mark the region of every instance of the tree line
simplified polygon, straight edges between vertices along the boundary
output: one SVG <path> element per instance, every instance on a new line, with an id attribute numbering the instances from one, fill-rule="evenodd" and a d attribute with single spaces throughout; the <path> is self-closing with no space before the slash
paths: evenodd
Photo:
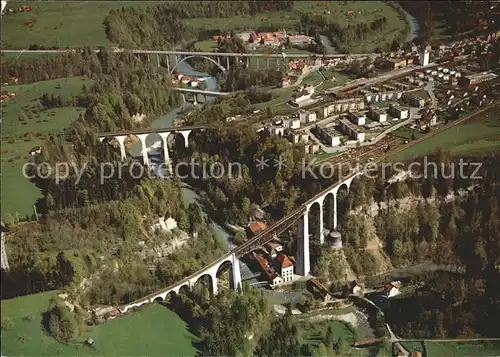
<path id="1" fill-rule="evenodd" d="M 320 14 L 302 13 L 300 20 L 300 24 L 310 36 L 314 36 L 317 34 L 323 34 L 327 36 L 331 42 L 343 52 L 347 52 L 349 44 L 365 40 L 366 38 L 374 33 L 378 33 L 384 30 L 387 26 L 387 17 L 379 17 L 368 23 L 349 24 L 344 26 L 332 17 Z"/>

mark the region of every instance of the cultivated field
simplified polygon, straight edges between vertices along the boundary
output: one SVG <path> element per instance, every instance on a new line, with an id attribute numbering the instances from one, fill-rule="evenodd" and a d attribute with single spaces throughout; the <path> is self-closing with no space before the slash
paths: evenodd
<path id="1" fill-rule="evenodd" d="M 41 315 L 47 308 L 50 297 L 56 295 L 55 291 L 1 301 L 2 319 L 11 318 L 13 323 L 12 330 L 2 330 L 2 355 L 15 356 L 139 356 L 195 356 L 197 351 L 193 346 L 194 336 L 188 332 L 186 324 L 172 311 L 158 304 L 151 305 L 138 312 L 118 318 L 103 324 L 91 327 L 74 341 L 68 345 L 60 344 L 43 330 L 41 323 Z M 88 347 L 84 343 L 89 337 L 95 341 L 93 347 Z"/>
<path id="2" fill-rule="evenodd" d="M 89 79 L 80 77 L 73 77 L 46 81 L 23 85 L 15 85 L 3 87 L 2 89 L 16 94 L 15 99 L 10 99 L 2 103 L 1 150 L 1 169 L 2 185 L 1 189 L 2 203 L 2 214 L 9 213 L 20 218 L 33 214 L 33 206 L 38 198 L 42 197 L 40 190 L 26 179 L 22 173 L 22 167 L 27 162 L 26 158 L 30 149 L 43 144 L 45 136 L 50 133 L 61 131 L 78 118 L 79 113 L 83 112 L 84 108 L 70 107 L 65 107 L 43 110 L 40 104 L 40 99 L 44 93 L 60 97 L 64 100 L 69 100 L 80 93 L 84 84 L 88 88 L 92 85 L 93 81 Z"/>

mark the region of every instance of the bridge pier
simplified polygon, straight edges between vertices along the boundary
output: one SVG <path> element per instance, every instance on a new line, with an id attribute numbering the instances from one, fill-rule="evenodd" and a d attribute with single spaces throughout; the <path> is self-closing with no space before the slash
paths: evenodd
<path id="1" fill-rule="evenodd" d="M 266 62 L 266 66 L 268 69 L 270 65 L 269 62 L 270 61 L 268 57 L 267 59 Z"/>
<path id="2" fill-rule="evenodd" d="M 158 55 L 156 55 L 157 63 L 157 67 L 160 67 L 160 56 Z"/>
<path id="3" fill-rule="evenodd" d="M 189 140 L 189 135 L 191 132 L 191 130 L 182 130 L 178 132 L 184 137 L 185 143 L 185 148 L 187 148 L 189 147 L 189 143 L 188 138 Z"/>
<path id="4" fill-rule="evenodd" d="M 323 207 L 323 203 L 320 204 L 319 217 L 319 238 L 320 244 L 323 244 L 324 242 L 324 225 L 323 221 L 324 217 Z"/>
<path id="5" fill-rule="evenodd" d="M 162 139 L 164 162 L 165 166 L 167 170 L 167 176 L 171 174 L 173 172 L 168 150 L 168 137 L 170 134 L 170 132 L 165 132 L 161 133 L 159 132 L 158 134 Z"/>
<path id="6" fill-rule="evenodd" d="M 144 165 L 150 166 L 149 165 L 149 161 L 148 154 L 147 150 L 146 139 L 149 134 L 136 134 L 139 139 L 141 143 L 141 151 Z"/>
<path id="7" fill-rule="evenodd" d="M 310 263 L 309 240 L 309 225 L 308 218 L 309 210 L 307 209 L 303 216 L 299 221 L 299 237 L 297 246 L 298 250 L 297 268 L 297 272 L 299 275 L 306 276 L 310 273 Z"/>
<path id="8" fill-rule="evenodd" d="M 115 139 L 118 141 L 120 149 L 121 159 L 123 161 L 125 161 L 126 157 L 126 152 L 125 148 L 124 141 L 127 136 L 125 135 L 121 135 L 119 136 L 115 136 Z"/>
<path id="9" fill-rule="evenodd" d="M 170 66 L 169 59 L 169 55 L 166 55 L 166 64 L 168 73 L 170 73 Z"/>
<path id="10" fill-rule="evenodd" d="M 193 105 L 197 105 L 198 104 L 197 99 L 197 94 L 195 93 L 193 97 Z"/>
<path id="11" fill-rule="evenodd" d="M 229 57 L 226 57 L 226 63 L 227 69 L 229 72 L 230 68 L 229 61 Z"/>
<path id="12" fill-rule="evenodd" d="M 333 229 L 335 230 L 337 227 L 337 194 L 334 194 L 333 214 Z"/>
<path id="13" fill-rule="evenodd" d="M 186 103 L 186 99 L 185 94 L 181 94 L 182 102 L 185 103 Z"/>
<path id="14" fill-rule="evenodd" d="M 232 273 L 232 288 L 237 292 L 240 288 L 241 290 L 242 281 L 240 269 L 240 262 L 238 258 L 234 255 L 233 254 L 233 259 L 231 271 Z"/>

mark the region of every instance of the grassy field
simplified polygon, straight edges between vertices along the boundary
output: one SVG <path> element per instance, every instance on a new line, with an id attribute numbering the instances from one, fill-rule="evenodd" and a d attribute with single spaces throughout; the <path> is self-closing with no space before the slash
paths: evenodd
<path id="1" fill-rule="evenodd" d="M 345 85 L 345 84 L 350 81 L 354 79 L 348 75 L 348 74 L 330 70 L 326 70 L 322 72 L 326 80 L 316 89 L 321 90 L 325 90 L 333 87 Z M 332 78 L 336 79 L 332 81 Z"/>
<path id="2" fill-rule="evenodd" d="M 186 324 L 172 311 L 158 304 L 151 305 L 138 312 L 124 316 L 100 325 L 92 326 L 74 341 L 68 345 L 61 344 L 47 334 L 41 327 L 41 314 L 46 310 L 50 297 L 56 295 L 55 291 L 1 301 L 2 320 L 9 316 L 13 322 L 13 328 L 7 331 L 2 330 L 2 354 L 10 356 L 87 356 L 91 355 L 122 356 L 194 356 L 197 352 L 193 345 L 195 338 L 187 329 Z M 87 338 L 93 338 L 95 349 L 83 345 Z M 26 317 L 31 316 L 31 322 Z"/>
<path id="3" fill-rule="evenodd" d="M 413 134 L 415 138 L 416 139 L 417 139 L 425 135 L 425 134 L 420 132 L 420 130 L 414 129 L 409 128 L 411 127 L 404 126 L 390 133 L 393 135 L 393 136 L 409 140 L 411 140 Z"/>
<path id="4" fill-rule="evenodd" d="M 316 87 L 317 86 L 323 82 L 323 78 L 321 74 L 317 71 L 309 73 L 302 81 L 303 84 L 312 85 Z"/>
<path id="5" fill-rule="evenodd" d="M 2 106 L 2 129 L 1 127 L 2 138 L 21 135 L 26 133 L 49 132 L 59 131 L 73 121 L 78 118 L 78 114 L 84 108 L 70 107 L 65 107 L 43 110 L 40 103 L 40 99 L 44 93 L 52 94 L 55 96 L 60 96 L 64 100 L 69 100 L 80 93 L 84 85 L 88 88 L 92 86 L 93 82 L 91 79 L 80 77 L 72 77 L 59 79 L 44 81 L 23 85 L 14 85 L 3 87 L 3 89 L 16 94 L 15 99 L 5 101 Z"/>
<path id="6" fill-rule="evenodd" d="M 0 43 L 2 48 L 27 48 L 32 44 L 37 44 L 43 46 L 57 46 L 61 47 L 72 46 L 112 46 L 111 42 L 107 39 L 103 22 L 110 10 L 133 6 L 145 6 L 150 5 L 154 2 L 139 1 L 141 2 L 123 1 L 118 2 L 112 1 L 107 2 L 81 1 L 32 3 L 33 12 L 8 13 L 2 17 L 2 39 Z M 37 20 L 32 27 L 26 26 L 24 22 L 33 19 Z M 16 7 L 26 3 L 14 2 L 9 2 L 8 7 Z"/>
<path id="7" fill-rule="evenodd" d="M 355 341 L 355 337 L 353 333 L 344 323 L 336 321 L 322 321 L 316 322 L 301 321 L 298 328 L 299 332 L 299 336 L 301 343 L 311 345 L 317 347 L 320 343 L 324 343 L 328 326 L 331 326 L 335 342 L 337 342 L 340 337 L 343 341 L 343 355 L 356 356 L 360 356 L 365 355 L 364 351 L 351 348 L 350 345 Z"/>
<path id="8" fill-rule="evenodd" d="M 478 356 L 496 356 L 500 355 L 500 342 L 494 341 L 484 343 L 458 342 L 437 342 L 427 341 L 426 344 L 427 353 L 429 356 L 442 357 L 455 357 Z M 409 352 L 423 352 L 423 345 L 419 342 L 404 342 L 403 345 Z"/>
<path id="9" fill-rule="evenodd" d="M 41 110 L 39 99 L 44 93 L 59 95 L 64 99 L 69 99 L 81 92 L 83 84 L 89 87 L 93 84 L 91 79 L 77 77 L 45 81 L 24 85 L 15 85 L 3 87 L 3 90 L 16 93 L 16 98 L 2 103 L 2 122 L 1 135 L 2 139 L 1 156 L 1 170 L 2 184 L 1 188 L 2 212 L 17 215 L 22 218 L 33 213 L 33 206 L 38 198 L 42 197 L 39 189 L 23 177 L 22 168 L 26 162 L 26 156 L 31 148 L 43 144 L 43 135 L 60 131 L 78 118 L 78 114 L 84 110 L 83 108 L 71 107 L 64 107 L 47 110 Z"/>
<path id="10" fill-rule="evenodd" d="M 454 155 L 486 155 L 500 150 L 500 106 L 496 106 L 475 119 L 450 128 L 417 144 L 388 158 L 394 161 L 402 161 L 428 154 L 433 152 L 439 147 L 450 152 Z"/>

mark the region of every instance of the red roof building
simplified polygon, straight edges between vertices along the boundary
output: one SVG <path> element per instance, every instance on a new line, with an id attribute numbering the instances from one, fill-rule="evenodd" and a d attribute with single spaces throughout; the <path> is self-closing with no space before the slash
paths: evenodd
<path id="1" fill-rule="evenodd" d="M 252 235 L 255 235 L 267 229 L 267 225 L 264 222 L 260 221 L 254 221 L 256 222 L 249 223 L 247 226 L 248 229 Z"/>

